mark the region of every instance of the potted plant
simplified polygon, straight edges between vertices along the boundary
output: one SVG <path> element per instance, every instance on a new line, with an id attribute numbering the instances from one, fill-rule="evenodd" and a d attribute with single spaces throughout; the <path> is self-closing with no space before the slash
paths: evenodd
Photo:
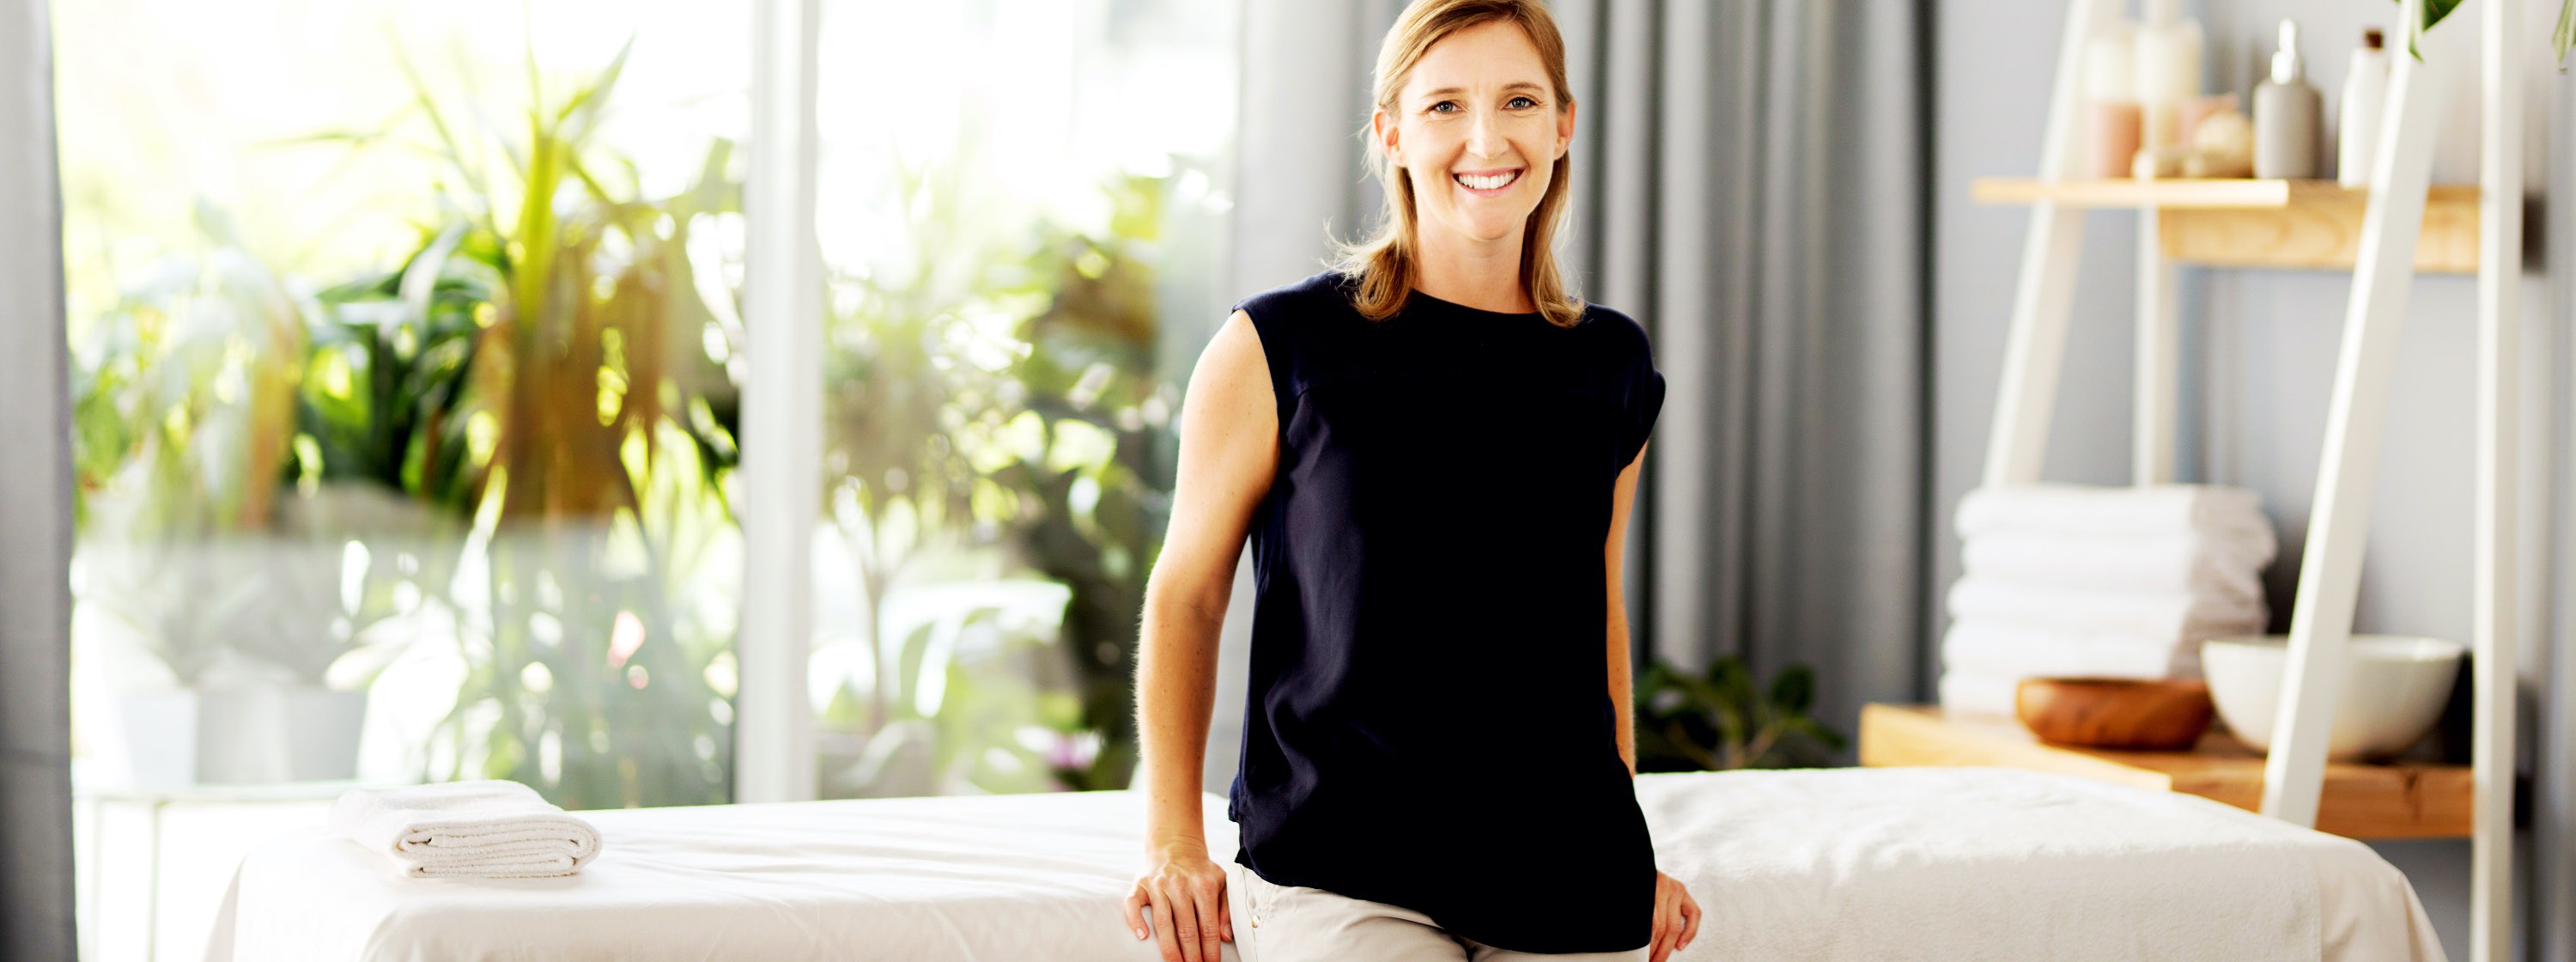
<path id="1" fill-rule="evenodd" d="M 203 703 L 199 691 L 207 682 L 260 670 L 227 648 L 227 639 L 256 608 L 258 587 L 237 555 L 242 539 L 266 527 L 274 506 L 274 468 L 288 447 L 293 360 L 302 352 L 302 310 L 275 275 L 241 249 L 219 211 L 200 208 L 201 251 L 165 259 L 123 290 L 80 345 L 74 402 L 79 547 L 75 587 L 83 607 L 117 625 L 165 671 L 129 671 L 113 680 L 133 781 L 150 785 L 190 784 L 221 767 L 223 733 L 205 722 L 226 717 Z"/>
<path id="2" fill-rule="evenodd" d="M 116 717 L 123 727 L 122 745 L 131 783 L 139 787 L 178 787 L 193 784 L 222 769 L 226 736 L 216 719 L 219 713 L 201 697 L 201 688 L 234 667 L 222 641 L 258 602 L 256 589 L 223 557 L 222 541 L 210 538 L 129 541 L 102 539 L 83 542 L 76 561 L 81 604 L 127 630 L 126 635 L 168 671 L 164 681 L 129 674 L 115 680 Z M 88 656 L 103 659 L 107 652 L 92 650 Z"/>
<path id="3" fill-rule="evenodd" d="M 1635 685 L 1637 771 L 1667 772 L 1765 768 L 1820 767 L 1846 744 L 1845 736 L 1807 715 L 1814 695 L 1813 671 L 1803 664 L 1788 665 L 1775 675 L 1768 691 L 1757 690 L 1751 672 L 1738 657 L 1718 657 L 1704 674 L 1693 676 L 1659 660 L 1651 665 Z"/>
<path id="4" fill-rule="evenodd" d="M 256 602 L 229 627 L 226 647 L 272 670 L 248 680 L 205 692 L 231 717 L 239 753 L 232 771 L 205 774 L 205 781 L 256 782 L 354 779 L 370 684 L 403 649 L 406 638 L 384 636 L 376 630 L 404 611 L 400 596 L 422 597 L 400 569 L 420 570 L 419 557 L 454 551 L 436 536 L 444 520 L 377 486 L 335 483 L 280 500 L 274 533 L 244 540 L 240 575 Z"/>

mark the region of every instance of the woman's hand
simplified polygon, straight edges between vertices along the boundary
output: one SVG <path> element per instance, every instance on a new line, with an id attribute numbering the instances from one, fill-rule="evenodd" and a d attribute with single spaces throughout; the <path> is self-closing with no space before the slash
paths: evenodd
<path id="1" fill-rule="evenodd" d="M 1702 914 L 1701 910 L 1682 884 L 1659 870 L 1657 879 L 1653 933 L 1649 946 L 1651 950 L 1649 962 L 1662 962 L 1688 944 L 1695 936 Z"/>
<path id="2" fill-rule="evenodd" d="M 1220 962 L 1220 941 L 1233 942 L 1224 871 L 1201 850 L 1178 849 L 1151 855 L 1149 868 L 1138 878 L 1125 903 L 1126 920 L 1140 939 L 1146 938 L 1146 910 L 1150 905 L 1152 933 L 1165 962 Z"/>

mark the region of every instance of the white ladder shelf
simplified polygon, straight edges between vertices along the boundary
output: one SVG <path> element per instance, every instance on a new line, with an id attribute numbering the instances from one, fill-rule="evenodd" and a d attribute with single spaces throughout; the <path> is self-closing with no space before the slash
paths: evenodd
<path id="1" fill-rule="evenodd" d="M 2305 827 L 2316 824 L 2328 739 L 2349 639 L 2399 329 L 2410 288 L 2428 189 L 2441 77 L 2401 49 L 2393 59 L 2389 109 L 2373 159 L 2335 384 L 2293 615 L 2284 688 L 2264 777 L 2262 812 Z M 2534 35 L 2522 29 L 2522 0 L 2476 0 L 2482 24 L 2478 290 L 2479 332 L 2473 676 L 2474 702 L 2471 960 L 2497 962 L 2511 951 L 2510 898 L 2515 762 L 2514 506 L 2518 279 L 2522 258 L 2521 54 Z M 2079 265 L 2083 206 L 2059 201 L 2046 188 L 2070 180 L 2085 41 L 2115 16 L 2122 0 L 2071 0 L 2042 146 L 2039 195 L 2032 204 L 1982 483 L 1990 487 L 2039 481 Z M 2157 209 L 2146 203 L 2139 210 L 2133 473 L 2137 485 L 2172 482 L 2178 369 L 2173 263 L 2160 242 Z M 2423 0 L 2404 0 L 2400 22 L 2420 22 Z"/>

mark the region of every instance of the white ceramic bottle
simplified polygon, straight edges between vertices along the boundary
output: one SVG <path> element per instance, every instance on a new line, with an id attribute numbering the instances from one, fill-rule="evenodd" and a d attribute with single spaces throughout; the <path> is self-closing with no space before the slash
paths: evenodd
<path id="1" fill-rule="evenodd" d="M 2385 105 L 2390 63 L 2382 31 L 2375 27 L 2364 30 L 2363 44 L 2353 52 L 2342 91 L 2339 110 L 2338 181 L 2342 186 L 2355 188 L 2367 186 Z"/>
<path id="2" fill-rule="evenodd" d="M 2116 21 L 2086 43 L 2084 57 L 2084 140 L 2083 175 L 2095 178 L 2128 177 L 2134 156 L 2141 145 L 2141 112 L 2134 86 L 2134 28 L 2125 21 Z"/>
<path id="3" fill-rule="evenodd" d="M 2186 101 L 2200 96 L 2204 37 L 2200 22 L 2179 15 L 2179 0 L 2141 0 L 2146 22 L 2136 33 L 2134 64 L 2137 81 L 2134 89 L 2143 113 L 2142 146 L 2150 150 L 2184 143 L 2189 132 L 2179 129 L 2179 114 Z"/>
<path id="4" fill-rule="evenodd" d="M 2321 94 L 2304 79 L 2302 63 L 2297 53 L 2297 32 L 2295 22 L 2284 18 L 2280 25 L 2280 48 L 2272 57 L 2270 77 L 2254 89 L 2253 118 L 2255 128 L 2254 175 L 2266 179 L 2303 179 L 2316 177 L 2322 118 Z"/>

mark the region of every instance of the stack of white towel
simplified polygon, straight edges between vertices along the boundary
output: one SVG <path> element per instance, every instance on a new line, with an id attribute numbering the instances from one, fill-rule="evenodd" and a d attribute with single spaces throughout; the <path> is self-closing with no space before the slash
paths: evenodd
<path id="1" fill-rule="evenodd" d="M 548 802 L 527 786 L 511 781 L 463 781 L 380 790 L 356 789 L 343 794 L 329 815 L 329 829 L 389 859 L 405 877 L 528 878 L 571 875 L 598 853 L 602 841 L 594 826 Z"/>
<path id="2" fill-rule="evenodd" d="M 2034 485 L 1974 490 L 1962 501 L 1955 520 L 1962 547 L 1963 575 L 1946 596 L 1951 623 L 1943 642 L 1939 701 L 1947 708 L 2011 714 L 2017 682 L 2027 677 L 2199 678 L 2199 641 L 2214 637 L 2259 633 L 2268 619 L 2259 576 L 2278 551 L 2276 536 L 2251 490 L 2210 486 L 2096 487 Z"/>

